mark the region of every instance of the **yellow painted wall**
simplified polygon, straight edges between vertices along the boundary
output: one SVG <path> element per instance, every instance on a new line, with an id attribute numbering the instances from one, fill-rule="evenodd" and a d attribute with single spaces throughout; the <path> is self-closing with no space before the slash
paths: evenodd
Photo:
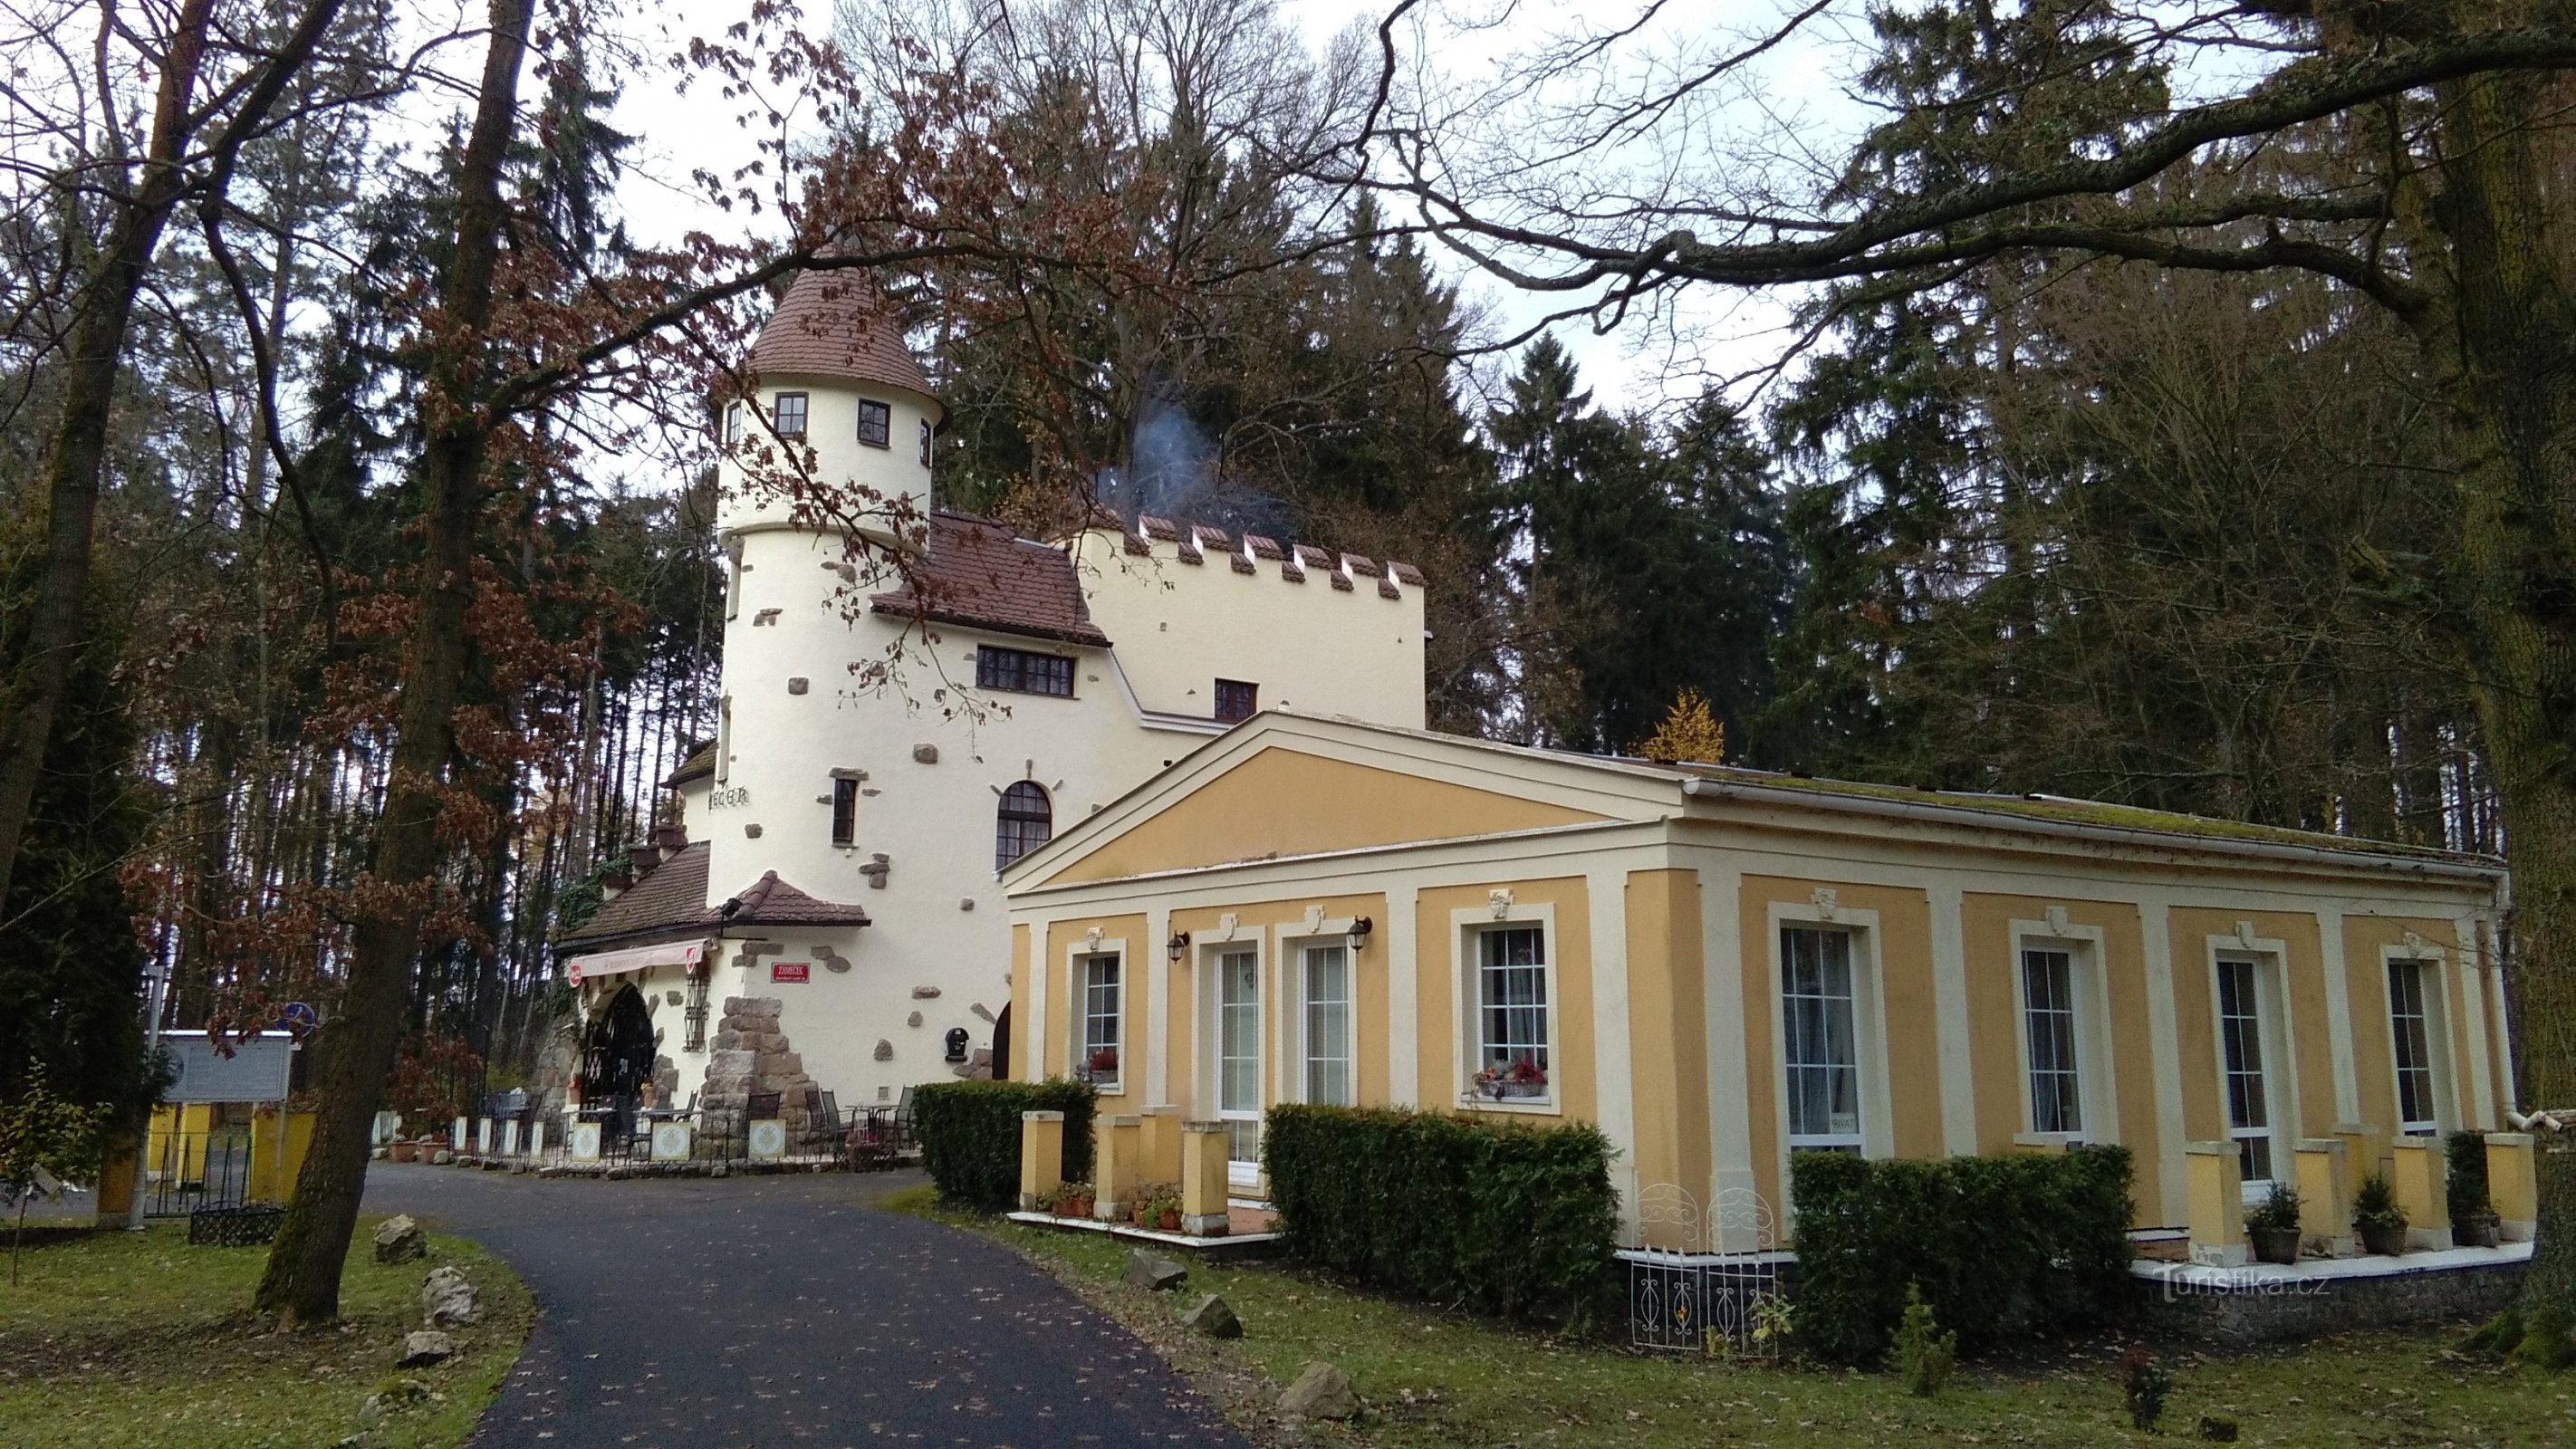
<path id="1" fill-rule="evenodd" d="M 1556 915 L 1550 946 L 1555 956 L 1555 980 L 1559 997 L 1551 1026 L 1553 1046 L 1550 1074 L 1557 1114 L 1574 1120 L 1598 1121 L 1588 887 L 1583 877 L 1533 880 L 1501 880 L 1421 891 L 1417 898 L 1417 1023 L 1418 1101 L 1428 1108 L 1457 1105 L 1473 1074 L 1459 1058 L 1457 1043 L 1463 1022 L 1462 990 L 1469 965 L 1452 922 L 1453 911 L 1486 911 L 1492 890 L 1509 889 L 1518 906 L 1551 905 Z"/>
<path id="2" fill-rule="evenodd" d="M 1702 891 L 1698 872 L 1689 870 L 1631 871 L 1625 885 L 1630 1056 L 1634 1120 L 1633 1158 L 1639 1183 L 1672 1183 L 1706 1201 L 1714 1190 L 1707 1044 Z M 1678 1239 L 1650 1244 L 1681 1249 L 1698 1245 Z"/>
<path id="3" fill-rule="evenodd" d="M 2475 1096 L 2464 1028 L 2466 1010 L 2484 1010 L 2482 1002 L 2461 1002 L 2451 989 L 2451 964 L 2458 960 L 2455 927 L 2441 919 L 2347 915 L 2343 920 L 2346 979 L 2350 1006 L 2355 1078 L 2361 1122 L 2393 1135 L 2399 1126 L 2395 1087 L 2394 1044 L 2383 949 L 2400 944 L 2408 932 L 2450 953 L 2442 968 L 2427 980 L 2444 988 L 2443 1019 L 2449 1028 L 2448 1057 L 2454 1101 L 2462 1112 L 2474 1111 Z"/>
<path id="4" fill-rule="evenodd" d="M 1768 906 L 1776 902 L 1807 906 L 1819 887 L 1835 890 L 1838 908 L 1879 913 L 1877 949 L 1888 1052 L 1887 1067 L 1894 1151 L 1905 1158 L 1942 1156 L 1940 1090 L 1930 943 L 1930 904 L 1925 891 L 1832 881 L 1746 874 L 1742 879 L 1739 912 L 1746 1032 L 1745 1049 L 1753 1162 L 1758 1189 L 1770 1203 L 1786 1205 L 1788 1198 L 1780 1167 L 1779 1105 L 1774 1050 L 1780 1031 Z"/>
<path id="5" fill-rule="evenodd" d="M 2285 1125 L 2289 1138 L 2329 1136 L 2335 1123 L 2331 1037 L 2324 991 L 2320 926 L 2314 914 L 2178 907 L 2169 916 L 2186 1140 L 2219 1140 L 2228 1134 L 2219 1084 L 2222 1066 L 2216 1035 L 2209 937 L 2235 937 L 2238 921 L 2252 921 L 2256 937 L 2281 941 L 2286 953 L 2286 992 L 2294 1040 L 2298 1095 L 2294 1107 L 2298 1121 Z"/>
<path id="6" fill-rule="evenodd" d="M 1369 918 L 1378 928 L 1354 963 L 1354 1091 L 1357 1105 L 1382 1106 L 1389 1102 L 1388 1001 L 1390 954 L 1385 894 L 1290 897 L 1171 911 L 1170 930 L 1190 932 L 1194 945 L 1167 977 L 1167 1101 L 1182 1106 L 1189 1117 L 1209 1117 L 1218 1109 L 1213 1098 L 1202 1101 L 1196 1074 L 1203 1003 L 1199 975 L 1206 961 L 1218 952 L 1222 916 L 1236 916 L 1236 939 L 1261 949 L 1265 1007 L 1264 1067 L 1266 1102 L 1289 1100 L 1294 1080 L 1287 1075 L 1303 1065 L 1283 1060 L 1282 1040 L 1295 1040 L 1281 1013 L 1299 1009 L 1298 962 L 1280 951 L 1276 927 L 1300 927 L 1310 907 L 1320 907 L 1326 919 Z"/>
<path id="7" fill-rule="evenodd" d="M 1281 856 L 1589 822 L 1605 817 L 1539 802 L 1275 747 L 1266 748 L 1054 873 L 1049 882 L 1075 882 Z"/>
<path id="8" fill-rule="evenodd" d="M 1048 1004 L 1044 1048 L 1045 1076 L 1062 1076 L 1070 1070 L 1072 1045 L 1080 1022 L 1079 983 L 1069 965 L 1069 954 L 1083 944 L 1091 927 L 1099 927 L 1104 942 L 1125 940 L 1121 982 L 1121 1101 L 1142 1105 L 1142 1066 L 1152 1045 L 1145 1038 L 1145 1014 L 1138 1001 L 1144 978 L 1143 953 L 1162 950 L 1162 942 L 1147 938 L 1147 918 L 1142 914 L 1121 914 L 1051 922 L 1042 967 Z M 1136 1111 L 1135 1104 L 1115 1110 Z"/>
<path id="9" fill-rule="evenodd" d="M 2049 906 L 2064 906 L 2070 926 L 2100 929 L 2108 996 L 2105 1006 L 2112 1058 L 2110 1069 L 2117 1102 L 2117 1140 L 2131 1149 L 2136 1170 L 2132 1201 L 2140 1205 L 2161 1203 L 2161 1161 L 2141 915 L 2134 903 L 1967 892 L 1963 897 L 1963 937 L 1970 1023 L 1969 1039 L 1978 1153 L 2010 1151 L 2027 1122 L 2027 1085 L 2022 1075 L 2016 1014 L 2020 1011 L 2019 963 L 2013 949 L 2011 922 L 2044 920 Z M 2110 1134 L 2097 1131 L 2095 1140 L 2110 1140 Z"/>

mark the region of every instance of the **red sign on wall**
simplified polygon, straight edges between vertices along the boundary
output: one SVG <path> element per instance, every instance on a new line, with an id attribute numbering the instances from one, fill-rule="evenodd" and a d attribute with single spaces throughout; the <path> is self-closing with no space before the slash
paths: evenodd
<path id="1" fill-rule="evenodd" d="M 801 983 L 810 981 L 810 963 L 802 962 L 775 962 L 772 966 L 772 982 L 784 982 Z"/>

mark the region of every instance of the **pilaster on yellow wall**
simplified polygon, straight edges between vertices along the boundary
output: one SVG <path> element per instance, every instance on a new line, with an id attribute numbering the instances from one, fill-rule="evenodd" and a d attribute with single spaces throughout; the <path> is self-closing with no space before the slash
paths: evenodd
<path id="1" fill-rule="evenodd" d="M 2502 1241 L 2529 1241 L 2535 1238 L 2538 1213 L 2534 1135 L 2526 1133 L 2490 1133 L 2485 1136 L 2490 1205 L 2499 1217 L 2499 1234 Z"/>
<path id="2" fill-rule="evenodd" d="M 2299 1139 L 2295 1147 L 2295 1186 L 2300 1196 L 2300 1227 L 2305 1247 L 2335 1258 L 2351 1257 L 2356 1250 L 2352 1228 L 2351 1178 L 2347 1171 L 2347 1144 L 2340 1138 Z"/>
<path id="3" fill-rule="evenodd" d="M 1056 1189 L 1062 1182 L 1064 1115 L 1061 1111 L 1023 1111 L 1021 1119 L 1021 1146 L 1019 1204 L 1021 1211 L 1037 1211 L 1043 1197 Z"/>
<path id="4" fill-rule="evenodd" d="M 2241 1171 L 2237 1145 L 2231 1140 L 2190 1142 L 2184 1146 L 2189 1210 L 2189 1252 L 2193 1262 L 2222 1267 L 2242 1266 L 2247 1255 L 2243 1213 Z"/>
<path id="5" fill-rule="evenodd" d="M 2391 1142 L 2392 1178 L 2397 1200 L 2408 1219 L 2407 1238 L 2408 1246 L 2429 1249 L 2452 1247 L 2447 1207 L 2446 1164 L 2441 1141 L 2437 1138 L 2406 1136 Z"/>
<path id="6" fill-rule="evenodd" d="M 1017 1038 L 1012 1044 L 1011 1078 L 1034 1081 L 1043 1076 L 1043 1059 L 1031 1037 L 1043 1033 L 1042 1023 L 1038 1020 L 1033 1004 L 1038 997 L 1039 981 L 1031 955 L 1032 928 L 1024 922 L 1011 926 L 1010 1020 Z"/>
<path id="7" fill-rule="evenodd" d="M 1705 983 L 1700 916 L 1702 904 L 1699 876 L 1690 870 L 1630 871 L 1625 888 L 1630 1046 L 1629 1079 L 1638 1087 L 1633 1100 L 1635 1176 L 1640 1190 L 1662 1183 L 1674 1184 L 1701 1202 L 1714 1202 L 1707 1058 Z M 1657 1231 L 1677 1231 L 1673 1224 L 1643 1223 L 1647 1246 L 1688 1248 L 1697 1242 L 1656 1242 Z"/>

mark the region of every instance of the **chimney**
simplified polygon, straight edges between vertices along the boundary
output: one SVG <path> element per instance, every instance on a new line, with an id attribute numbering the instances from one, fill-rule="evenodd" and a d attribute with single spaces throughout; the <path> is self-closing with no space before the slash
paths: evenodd
<path id="1" fill-rule="evenodd" d="M 614 866 L 603 871 L 601 877 L 603 900 L 612 900 L 632 887 L 634 876 L 632 869 L 624 866 Z"/>
<path id="2" fill-rule="evenodd" d="M 638 875 L 649 874 L 662 860 L 662 846 L 650 840 L 640 840 L 630 844 L 625 851 Z"/>
<path id="3" fill-rule="evenodd" d="M 666 822 L 655 827 L 653 838 L 660 847 L 664 859 L 675 856 L 687 847 L 688 841 L 685 829 L 675 822 Z"/>

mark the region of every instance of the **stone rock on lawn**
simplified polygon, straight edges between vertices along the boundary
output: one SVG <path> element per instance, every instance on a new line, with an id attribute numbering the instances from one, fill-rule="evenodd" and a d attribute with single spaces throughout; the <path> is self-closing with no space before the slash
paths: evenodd
<path id="1" fill-rule="evenodd" d="M 420 1260 L 426 1256 L 426 1235 L 413 1218 L 407 1215 L 397 1215 L 384 1220 L 373 1233 L 374 1255 L 377 1263 L 394 1264 Z"/>
<path id="2" fill-rule="evenodd" d="M 470 1281 L 454 1267 L 441 1265 L 425 1277 L 422 1293 L 425 1324 L 433 1329 L 475 1324 L 479 1319 L 479 1307 L 476 1291 Z"/>
<path id="3" fill-rule="evenodd" d="M 1243 1336 L 1244 1328 L 1239 1318 L 1219 1295 L 1207 1294 L 1180 1318 L 1181 1324 L 1207 1336 L 1222 1339 L 1237 1339 Z"/>
<path id="4" fill-rule="evenodd" d="M 406 1378 L 367 1397 L 360 1410 L 361 1422 L 371 1422 L 421 1406 L 445 1403 L 446 1395 L 432 1390 L 423 1380 Z"/>
<path id="5" fill-rule="evenodd" d="M 1360 1404 L 1347 1376 L 1329 1363 L 1309 1362 L 1298 1378 L 1282 1395 L 1277 1406 L 1280 1413 L 1320 1419 L 1349 1419 L 1358 1413 Z"/>
<path id="6" fill-rule="evenodd" d="M 1186 1280 L 1188 1271 L 1184 1265 L 1168 1257 L 1143 1250 L 1132 1251 L 1124 1275 L 1126 1284 L 1158 1291 L 1178 1289 Z"/>
<path id="7" fill-rule="evenodd" d="M 454 1356 L 457 1350 L 454 1341 L 448 1333 L 434 1330 L 417 1330 L 406 1334 L 401 1355 L 397 1362 L 397 1368 L 417 1368 L 438 1364 Z"/>

